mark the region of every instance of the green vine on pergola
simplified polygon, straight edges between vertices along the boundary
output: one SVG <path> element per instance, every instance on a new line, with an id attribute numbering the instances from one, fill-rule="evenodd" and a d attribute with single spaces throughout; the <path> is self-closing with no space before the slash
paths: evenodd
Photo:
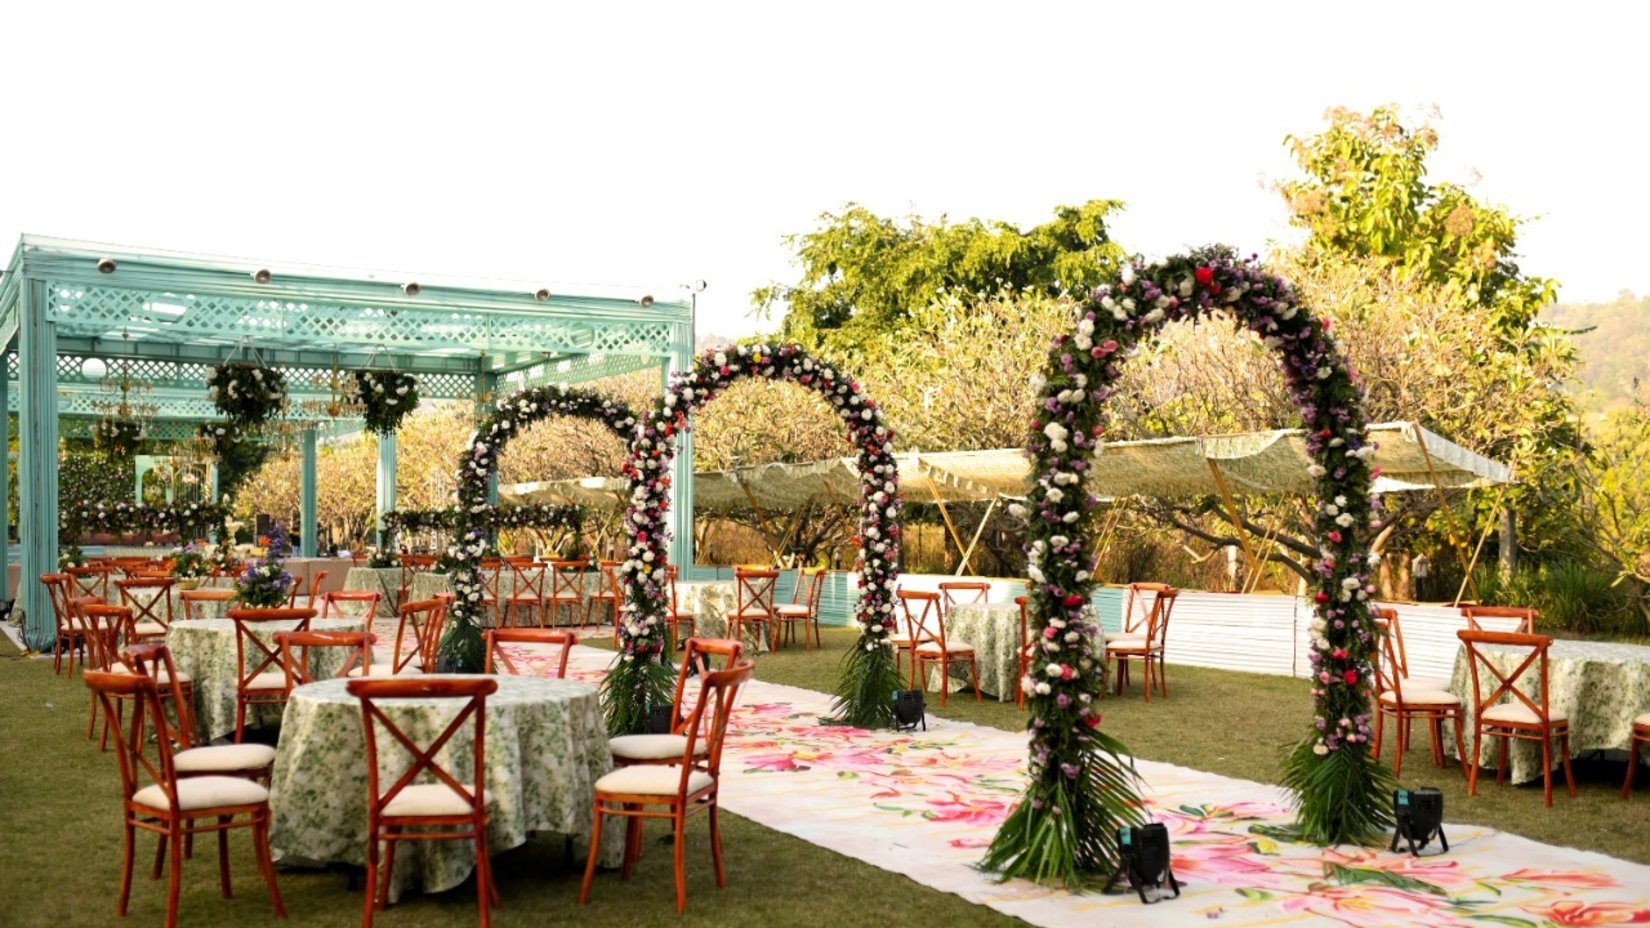
<path id="1" fill-rule="evenodd" d="M 1302 839 L 1325 846 L 1367 840 L 1390 822 L 1391 773 L 1370 752 L 1372 662 L 1376 639 L 1369 601 L 1375 555 L 1367 546 L 1381 525 L 1370 460 L 1375 448 L 1366 438 L 1363 390 L 1329 328 L 1301 306 L 1291 283 L 1221 246 L 1151 263 L 1126 265 L 1116 280 L 1095 290 L 1079 308 L 1073 331 L 1056 337 L 1044 372 L 1033 385 L 1041 398 L 1026 449 L 1035 479 L 1024 506 L 1031 631 L 1038 647 L 1021 684 L 1028 698 L 1031 745 L 1028 789 L 1002 826 L 980 866 L 1003 875 L 1077 886 L 1118 866 L 1117 828 L 1145 821 L 1137 775 L 1123 745 L 1101 730 L 1101 673 L 1089 600 L 1095 587 L 1088 551 L 1098 500 L 1083 487 L 1102 437 L 1101 412 L 1134 348 L 1170 322 L 1226 314 L 1274 350 L 1304 424 L 1319 503 L 1314 525 L 1318 543 L 1316 614 L 1311 626 L 1313 726 L 1287 757 L 1282 782 L 1292 795 Z"/>

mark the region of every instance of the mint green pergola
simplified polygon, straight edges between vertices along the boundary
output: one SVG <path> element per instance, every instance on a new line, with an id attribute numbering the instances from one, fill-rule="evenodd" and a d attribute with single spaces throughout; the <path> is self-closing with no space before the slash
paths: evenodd
<path id="1" fill-rule="evenodd" d="M 527 285 L 514 287 L 155 251 L 23 235 L 0 281 L 0 345 L 5 345 L 8 377 L 0 377 L 0 404 L 18 415 L 21 590 L 8 590 L 5 571 L 0 571 L 0 597 L 16 596 L 25 613 L 25 641 L 37 650 L 52 646 L 55 620 L 38 575 L 55 570 L 58 554 L 58 438 L 85 435 L 97 417 L 103 376 L 123 370 L 155 387 L 146 400 L 157 407 L 151 438 L 190 438 L 199 422 L 220 418 L 207 397 L 204 379 L 213 366 L 254 348 L 265 363 L 283 369 L 302 434 L 302 553 L 314 555 L 317 433 L 354 427 L 304 412 L 306 400 L 327 400 L 334 371 L 389 366 L 418 375 L 423 398 L 476 402 L 543 382 L 581 382 L 653 367 L 665 378 L 692 365 L 694 322 L 692 299 L 575 296 Z M 676 458 L 673 484 L 674 562 L 692 564 L 691 498 L 692 459 L 689 445 Z M 396 445 L 392 435 L 379 443 L 377 511 L 395 508 Z M 7 515 L 0 506 L 0 552 L 9 563 Z M 0 456 L 0 499 L 7 498 L 10 464 Z M 9 446 L 9 417 L 0 417 L 0 447 Z"/>

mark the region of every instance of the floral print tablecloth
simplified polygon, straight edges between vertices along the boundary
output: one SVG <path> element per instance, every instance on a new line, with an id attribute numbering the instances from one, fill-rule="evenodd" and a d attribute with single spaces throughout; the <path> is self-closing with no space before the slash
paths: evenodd
<path id="1" fill-rule="evenodd" d="M 1015 701 L 1019 685 L 1020 614 L 1018 605 L 1011 603 L 952 604 L 947 614 L 946 635 L 948 642 L 962 642 L 973 646 L 978 667 L 980 689 L 983 694 L 995 694 L 1000 703 Z M 951 679 L 971 688 L 968 665 L 952 663 L 950 670 Z M 939 669 L 930 666 L 928 686 L 937 690 Z M 1100 663 L 1104 664 L 1103 638 L 1099 649 Z"/>
<path id="2" fill-rule="evenodd" d="M 343 588 L 347 591 L 358 591 L 379 592 L 383 597 L 378 604 L 377 617 L 394 617 L 396 613 L 396 597 L 402 581 L 402 571 L 400 567 L 385 568 L 353 567 L 347 573 Z"/>
<path id="3" fill-rule="evenodd" d="M 201 619 L 173 622 L 167 634 L 167 644 L 177 670 L 189 675 L 193 685 L 196 720 L 201 734 L 208 741 L 232 734 L 235 727 L 236 688 L 238 676 L 235 623 L 227 619 Z M 318 676 L 331 676 L 341 670 L 346 648 L 316 648 L 310 654 L 311 674 Z M 309 626 L 312 631 L 363 631 L 366 627 L 361 619 L 312 619 Z M 297 622 L 273 621 L 254 625 L 259 638 L 273 644 L 273 636 L 278 632 L 295 630 Z M 278 707 L 248 707 L 248 724 L 271 724 L 281 718 Z M 256 664 L 261 654 L 248 654 L 248 660 Z"/>
<path id="4" fill-rule="evenodd" d="M 1650 709 L 1650 647 L 1608 642 L 1556 640 L 1549 649 L 1549 710 L 1567 714 L 1570 730 L 1569 745 L 1572 758 L 1586 751 L 1628 748 L 1633 717 Z M 1509 748 L 1510 776 L 1514 784 L 1542 777 L 1539 742 L 1513 741 Z M 1470 720 L 1477 697 L 1471 693 L 1471 679 L 1465 647 L 1457 653 L 1450 690 L 1463 699 L 1469 721 L 1462 735 L 1470 758 L 1474 739 Z M 1480 650 L 1504 673 L 1511 673 L 1527 654 L 1528 650 L 1486 646 Z M 1517 682 L 1520 688 L 1538 699 L 1540 666 L 1534 664 Z M 1491 739 L 1483 747 L 1479 762 L 1492 769 L 1499 754 L 1498 739 Z M 1480 686 L 1486 696 L 1497 685 L 1481 667 Z M 1446 743 L 1453 754 L 1453 739 L 1446 736 Z M 1559 761 L 1555 744 L 1553 761 Z"/>
<path id="5" fill-rule="evenodd" d="M 708 638 L 724 638 L 728 636 L 728 616 L 735 610 L 737 603 L 736 580 L 716 580 L 712 581 L 681 581 L 676 583 L 677 607 L 694 615 L 694 636 Z M 769 650 L 767 638 L 762 634 L 763 626 L 755 624 L 745 624 L 742 630 L 742 638 L 748 651 L 755 653 Z"/>
<path id="6" fill-rule="evenodd" d="M 487 698 L 485 793 L 489 812 L 489 846 L 494 853 L 522 845 L 530 832 L 566 833 L 588 841 L 593 821 L 595 781 L 612 768 L 606 730 L 596 687 L 572 680 L 498 676 L 499 690 Z M 345 680 L 326 680 L 296 688 L 285 712 L 271 787 L 272 826 L 270 842 L 277 858 L 365 865 L 369 804 L 363 717 L 359 701 L 347 693 Z M 461 841 L 406 842 L 397 847 L 391 898 L 410 888 L 435 893 L 461 885 L 474 868 L 474 844 Z M 457 714 L 460 703 L 410 698 L 381 704 L 388 715 L 419 744 L 429 744 Z M 466 724 L 437 758 L 462 781 L 469 778 L 473 727 Z M 392 782 L 409 767 L 410 756 L 380 737 L 380 773 Z M 623 828 L 609 821 L 604 829 L 602 864 L 617 867 L 621 858 Z"/>

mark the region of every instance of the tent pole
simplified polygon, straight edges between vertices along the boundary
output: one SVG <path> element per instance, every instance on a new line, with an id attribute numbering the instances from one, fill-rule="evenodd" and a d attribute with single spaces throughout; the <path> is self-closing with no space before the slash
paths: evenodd
<path id="1" fill-rule="evenodd" d="M 961 553 L 965 549 L 959 533 L 949 514 L 944 500 L 930 481 L 929 488 L 952 538 Z M 959 568 L 968 564 L 966 554 L 962 563 Z"/>
<path id="2" fill-rule="evenodd" d="M 994 497 L 989 503 L 963 557 L 963 564 L 959 565 L 954 575 L 961 576 L 965 564 L 972 572 L 971 561 L 971 555 L 975 550 L 992 513 L 1000 497 Z"/>
<path id="3" fill-rule="evenodd" d="M 1475 598 L 1478 594 L 1475 581 L 1471 577 L 1473 564 L 1476 560 L 1476 552 L 1469 561 L 1464 545 L 1459 541 L 1455 532 L 1453 511 L 1442 488 L 1424 437 L 1420 433 L 1420 427 L 1412 422 L 1416 430 L 1416 441 L 1421 450 L 1423 459 L 1439 503 L 1446 516 L 1450 543 L 1455 550 L 1462 566 L 1464 575 L 1462 587 L 1456 598 L 1457 602 L 1468 585 L 1472 587 Z"/>
<path id="4" fill-rule="evenodd" d="M 1107 520 L 1104 524 L 1101 531 L 1096 537 L 1092 548 L 1093 558 L 1090 568 L 1091 577 L 1097 572 L 1104 551 L 1109 544 L 1111 537 L 1120 523 L 1123 512 L 1123 508 L 1114 504 L 1107 512 Z"/>
<path id="5" fill-rule="evenodd" d="M 1226 480 L 1216 461 L 1212 459 L 1206 459 L 1209 468 L 1217 484 L 1238 539 L 1239 545 L 1252 572 L 1258 573 L 1259 568 L 1257 559 L 1251 548 L 1234 500 Z"/>
<path id="6" fill-rule="evenodd" d="M 1473 580 L 1472 575 L 1482 549 L 1491 531 L 1498 527 L 1499 514 L 1504 505 L 1505 488 L 1498 497 L 1495 510 L 1496 516 L 1487 521 L 1486 526 L 1482 532 L 1470 559 L 1464 566 L 1464 576 L 1463 581 L 1458 590 L 1455 602 L 1460 602 L 1469 584 L 1472 584 L 1475 600 L 1479 593 Z"/>
<path id="7" fill-rule="evenodd" d="M 747 484 L 736 476 L 735 480 L 743 491 L 755 512 L 765 541 L 768 545 L 777 563 L 781 556 L 776 537 L 769 524 L 765 514 Z"/>

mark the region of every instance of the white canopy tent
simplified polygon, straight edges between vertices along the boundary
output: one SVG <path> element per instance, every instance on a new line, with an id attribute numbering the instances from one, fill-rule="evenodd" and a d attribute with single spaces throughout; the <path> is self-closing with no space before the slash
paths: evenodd
<path id="1" fill-rule="evenodd" d="M 1304 433 L 1296 428 L 1204 437 L 1182 437 L 1106 443 L 1096 457 L 1087 488 L 1103 497 L 1286 494 L 1312 493 Z M 797 464 L 778 463 L 695 473 L 693 503 L 701 513 L 753 508 L 777 512 L 794 510 L 811 502 L 853 501 L 858 495 L 858 476 L 854 458 L 844 458 Z M 1488 487 L 1514 481 L 1510 467 L 1479 455 L 1410 421 L 1371 425 L 1367 433 L 1377 446 L 1374 464 L 1381 469 L 1374 488 L 1378 493 Z M 1030 479 L 1030 464 L 1018 449 L 897 454 L 902 490 L 911 501 L 971 502 L 1025 497 Z M 571 502 L 594 508 L 613 508 L 627 501 L 622 478 L 587 477 L 559 481 L 524 483 L 500 488 L 500 498 L 512 502 Z"/>

